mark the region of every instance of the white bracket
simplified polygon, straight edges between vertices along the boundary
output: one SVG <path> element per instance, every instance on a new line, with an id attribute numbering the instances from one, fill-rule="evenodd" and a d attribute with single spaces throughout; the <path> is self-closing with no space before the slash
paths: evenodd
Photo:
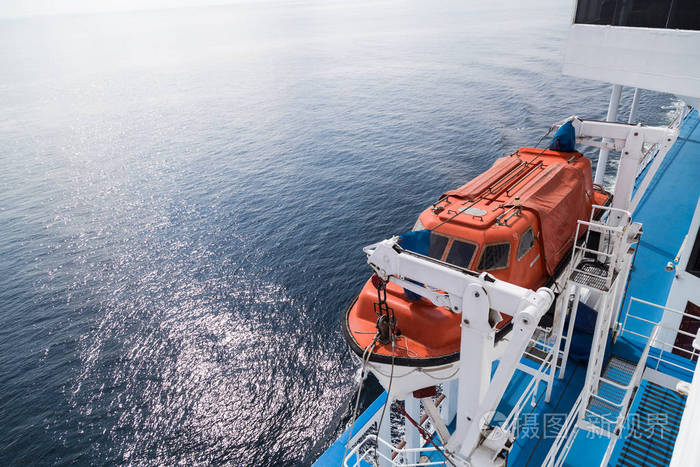
<path id="1" fill-rule="evenodd" d="M 676 128 L 644 126 L 640 124 L 635 125 L 622 123 L 582 120 L 574 116 L 564 121 L 571 121 L 576 134 L 576 141 L 581 144 L 611 150 L 620 151 L 621 155 L 614 190 L 613 207 L 625 210 L 630 210 L 631 204 L 631 197 L 645 146 L 658 145 L 659 151 L 659 156 L 663 157 L 677 139 L 679 132 Z M 564 122 L 553 126 L 558 129 Z M 606 167 L 600 167 L 596 170 L 604 170 Z"/>

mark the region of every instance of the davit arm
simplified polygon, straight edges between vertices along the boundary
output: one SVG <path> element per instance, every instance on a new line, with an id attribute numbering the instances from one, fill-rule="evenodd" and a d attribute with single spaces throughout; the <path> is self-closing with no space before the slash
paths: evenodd
<path id="1" fill-rule="evenodd" d="M 491 419 L 540 320 L 550 307 L 554 299 L 554 293 L 546 287 L 535 292 L 497 279 L 487 273 L 477 273 L 402 249 L 396 236 L 364 248 L 370 266 L 383 280 L 392 282 L 429 299 L 434 305 L 447 307 L 454 313 L 462 313 L 458 410 L 456 430 L 446 445 L 446 449 L 464 459 L 469 459 L 472 465 L 498 465 L 502 463 L 501 452 L 509 441 L 508 432 L 496 439 L 492 436 L 486 436 Z M 496 372 L 491 376 L 495 353 L 495 324 L 500 321 L 500 313 L 513 316 L 513 325 L 505 351 L 500 359 Z"/>

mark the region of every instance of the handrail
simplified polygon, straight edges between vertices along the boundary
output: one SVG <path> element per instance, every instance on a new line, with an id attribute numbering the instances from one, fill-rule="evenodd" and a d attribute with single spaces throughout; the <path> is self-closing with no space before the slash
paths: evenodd
<path id="1" fill-rule="evenodd" d="M 671 147 L 666 147 L 664 151 L 659 143 L 655 143 L 648 149 L 647 153 L 642 156 L 635 179 L 638 184 L 637 189 L 630 203 L 631 209 L 634 212 L 651 182 L 654 178 L 659 168 L 663 162 Z M 686 105 L 678 111 L 671 122 L 668 126 L 669 129 L 676 128 L 680 126 L 681 121 L 685 118 L 688 107 Z M 640 175 L 649 167 L 643 179 L 640 180 Z M 648 156 L 653 152 L 655 153 L 651 156 Z"/>
<path id="2" fill-rule="evenodd" d="M 690 333 L 689 332 L 659 323 L 643 318 L 633 315 L 632 318 L 644 322 L 658 326 L 664 329 L 672 330 L 673 331 L 689 337 L 696 337 L 696 334 Z M 649 336 L 645 336 L 629 330 L 625 331 L 642 337 L 649 338 Z M 685 350 L 675 346 L 673 346 L 679 350 Z M 672 344 L 662 343 L 665 345 L 670 345 Z"/>
<path id="3" fill-rule="evenodd" d="M 613 402 L 596 394 L 591 394 L 591 397 L 594 397 L 612 406 L 620 408 L 620 413 L 616 422 L 614 422 L 617 428 L 620 428 L 626 417 L 627 410 L 626 410 L 634 388 L 638 386 L 641 380 L 642 375 L 648 359 L 649 352 L 651 347 L 651 343 L 658 333 L 658 325 L 653 332 L 652 337 L 648 340 L 644 350 L 636 366 L 629 383 L 625 386 L 601 376 L 597 379 L 613 386 L 625 390 L 625 395 L 620 403 Z M 607 421 L 611 421 L 606 418 L 600 416 Z"/>
<path id="4" fill-rule="evenodd" d="M 585 239 L 581 244 L 577 240 L 572 247 L 571 260 L 569 264 L 567 274 L 570 276 L 575 273 L 604 280 L 604 290 L 609 290 L 614 280 L 614 271 L 618 264 L 618 251 L 625 231 L 631 219 L 631 213 L 624 209 L 608 206 L 593 204 L 590 220 L 577 220 L 575 238 L 579 238 L 583 227 L 585 231 Z M 586 254 L 597 255 L 606 267 L 606 276 L 591 271 L 585 271 L 577 267 Z M 599 250 L 594 250 L 587 247 L 591 232 L 610 233 L 608 243 Z M 605 219 L 612 213 L 616 213 L 617 221 L 615 225 L 609 225 Z M 600 216 L 595 215 L 600 212 Z"/>
<path id="5" fill-rule="evenodd" d="M 586 408 L 584 413 L 598 418 L 614 426 L 616 430 L 605 430 L 594 425 L 590 427 L 603 433 L 607 432 L 609 436 L 614 436 L 614 432 L 621 428 L 627 416 L 631 398 L 635 388 L 639 386 L 649 355 L 651 344 L 657 337 L 660 328 L 658 324 L 652 333 L 636 366 L 629 383 L 625 386 L 601 376 L 597 379 L 626 391 L 621 403 L 615 403 L 597 394 L 591 394 L 590 397 L 596 398 L 613 407 L 618 407 L 620 412 L 614 421 L 600 414 L 594 412 Z M 571 437 L 567 435 L 573 425 L 575 429 L 574 420 L 578 420 L 578 416 L 585 391 L 581 391 L 579 397 L 570 412 L 545 459 L 543 465 L 549 467 L 559 467 L 568 455 L 568 450 L 562 450 L 563 441 Z"/>
<path id="6" fill-rule="evenodd" d="M 609 226 L 609 225 L 596 222 L 592 222 L 588 221 L 578 220 L 577 222 L 581 225 L 585 225 L 591 228 L 596 229 L 607 230 L 620 233 L 624 230 L 624 226 Z"/>
<path id="7" fill-rule="evenodd" d="M 568 453 L 568 450 L 562 451 L 560 456 L 557 455 L 565 441 L 574 436 L 567 436 L 570 430 L 576 429 L 574 421 L 576 420 L 579 409 L 582 404 L 583 396 L 583 392 L 581 392 L 564 422 L 547 455 L 544 460 L 542 465 L 548 467 L 558 467 L 563 461 Z"/>
<path id="8" fill-rule="evenodd" d="M 377 410 L 363 425 L 359 427 L 355 427 L 356 431 L 354 435 L 347 441 L 346 445 L 351 445 L 357 442 L 366 432 L 370 426 L 378 421 L 381 415 L 381 411 Z"/>
<path id="9" fill-rule="evenodd" d="M 438 465 L 445 465 L 445 461 L 433 461 L 414 463 L 400 463 L 399 459 L 402 454 L 413 452 L 421 453 L 438 451 L 438 447 L 423 445 L 425 446 L 414 448 L 398 448 L 375 434 L 368 433 L 363 440 L 350 450 L 343 460 L 343 467 L 356 467 L 361 465 L 359 460 L 366 460 L 367 453 L 360 455 L 359 451 L 362 446 L 371 441 L 376 441 L 384 445 L 397 454 L 396 456 L 388 457 L 378 450 L 374 451 L 369 451 L 386 461 L 393 466 L 412 467 Z M 451 456 L 468 466 L 469 464 L 467 461 L 458 457 L 454 453 Z M 348 463 L 355 455 L 355 461 L 352 465 Z"/>
<path id="10" fill-rule="evenodd" d="M 612 211 L 621 213 L 625 214 L 629 217 L 631 218 L 631 214 L 628 210 L 611 206 L 608 206 L 593 204 L 591 208 L 598 209 L 605 211 Z"/>
<path id="11" fill-rule="evenodd" d="M 536 392 L 541 380 L 541 376 L 533 376 L 533 377 L 526 388 L 523 392 L 511 411 L 502 424 L 502 428 L 509 433 L 513 425 L 517 423 L 517 416 L 519 415 L 527 400 L 533 391 Z M 536 375 L 543 375 L 546 368 L 550 368 L 551 370 L 554 351 L 552 351 L 545 356 L 537 371 Z"/>
<path id="12" fill-rule="evenodd" d="M 634 297 L 630 297 L 630 307 L 632 302 L 637 302 L 657 308 L 666 311 L 668 311 L 699 320 L 700 320 L 700 317 L 690 314 L 684 312 L 673 308 L 660 305 L 641 299 Z"/>
<path id="13" fill-rule="evenodd" d="M 675 343 L 666 342 L 661 340 L 657 328 L 662 329 L 690 337 L 697 337 L 691 333 L 666 325 L 662 322 L 653 321 L 634 313 L 632 309 L 632 303 L 636 302 L 678 315 L 700 321 L 700 317 L 672 308 L 660 305 L 634 297 L 630 297 L 625 318 L 620 329 L 620 337 L 626 333 L 634 335 L 646 340 L 651 343 L 660 345 L 654 347 L 659 350 L 660 354 L 652 356 L 656 361 L 656 370 L 663 363 L 680 369 L 690 374 L 694 374 L 695 369 L 685 367 L 663 357 L 664 354 L 674 350 L 684 352 L 692 356 L 693 352 L 675 345 Z M 628 329 L 628 324 L 630 319 L 653 325 L 652 331 L 648 336 Z"/>
<path id="14" fill-rule="evenodd" d="M 636 388 L 640 384 L 644 369 L 645 368 L 652 342 L 657 336 L 659 328 L 657 324 L 657 326 L 652 333 L 651 338 L 648 340 L 643 353 L 638 363 L 632 378 L 629 385 Z M 625 412 L 621 422 L 619 422 L 617 428 L 621 427 L 627 414 L 629 402 L 632 395 L 632 389 L 626 391 L 625 395 L 622 402 L 622 406 Z"/>

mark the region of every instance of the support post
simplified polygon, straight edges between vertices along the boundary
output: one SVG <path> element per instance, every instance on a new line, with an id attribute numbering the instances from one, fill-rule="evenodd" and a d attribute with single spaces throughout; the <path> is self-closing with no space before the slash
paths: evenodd
<path id="1" fill-rule="evenodd" d="M 566 313 L 568 305 L 568 297 L 564 292 L 557 297 L 556 302 L 555 316 L 558 316 L 558 320 L 554 324 L 554 331 L 556 336 L 551 353 L 553 354 L 549 374 L 547 380 L 547 385 L 545 397 L 545 402 L 549 404 L 557 370 L 560 353 L 561 342 L 567 313 Z M 560 378 L 564 376 L 561 374 Z"/>
<path id="2" fill-rule="evenodd" d="M 390 467 L 392 463 L 391 439 L 391 396 L 387 395 L 388 398 L 387 403 L 388 404 L 384 413 L 384 417 L 381 423 L 380 432 L 378 433 L 378 437 L 387 442 L 389 444 L 378 442 L 378 461 L 379 467 Z"/>
<path id="3" fill-rule="evenodd" d="M 489 300 L 484 290 L 476 284 L 469 284 L 465 290 L 462 309 L 461 339 L 460 354 L 470 358 L 461 358 L 460 363 L 458 407 L 456 429 L 446 446 L 447 450 L 452 451 L 459 447 L 468 457 L 475 444 L 471 440 L 465 441 L 469 433 L 479 426 L 479 405 L 484 398 L 491 379 L 491 352 L 493 348 L 493 333 L 488 322 Z M 464 441 L 469 446 L 459 445 Z"/>
<path id="4" fill-rule="evenodd" d="M 453 379 L 455 380 L 450 381 L 443 386 L 443 389 L 446 395 L 446 401 L 441 406 L 444 410 L 444 418 L 445 422 L 449 425 L 457 414 L 458 394 L 458 379 Z"/>
<path id="5" fill-rule="evenodd" d="M 439 436 L 442 443 L 445 444 L 449 441 L 450 434 L 444 422 L 441 417 L 439 412 L 433 401 L 432 396 L 420 399 L 426 412 Z"/>
<path id="6" fill-rule="evenodd" d="M 633 124 L 636 119 L 639 105 L 639 88 L 635 88 L 633 96 L 633 98 L 629 115 L 628 122 L 629 124 Z"/>
<path id="7" fill-rule="evenodd" d="M 567 302 L 573 295 L 572 302 L 572 307 L 569 316 L 569 322 L 562 361 L 559 378 L 563 379 L 565 374 L 572 338 L 573 338 L 575 322 L 580 298 L 580 291 L 579 287 L 570 285 L 566 290 L 566 298 Z"/>
<path id="8" fill-rule="evenodd" d="M 601 373 L 609 329 L 610 310 L 609 309 L 609 296 L 606 292 L 602 297 L 598 305 L 598 309 L 587 369 L 586 378 L 582 392 L 583 396 L 579 416 L 581 420 L 585 419 L 591 395 L 595 393 Z"/>
<path id="9" fill-rule="evenodd" d="M 615 185 L 615 194 L 613 200 L 612 206 L 619 210 L 629 210 L 638 169 L 642 155 L 644 139 L 642 133 L 642 127 L 639 127 L 630 133 L 627 138 L 620 157 L 617 181 Z M 616 219 L 613 224 L 613 219 L 609 219 L 608 223 L 611 225 L 620 225 L 622 213 L 616 212 L 612 217 Z"/>
<path id="10" fill-rule="evenodd" d="M 623 86 L 615 84 L 612 89 L 606 120 L 609 122 L 613 122 L 617 120 L 620 99 L 622 87 Z M 602 185 L 608 160 L 609 150 L 604 148 L 601 148 L 596 169 L 594 184 Z"/>
<path id="11" fill-rule="evenodd" d="M 419 448 L 421 440 L 420 434 L 418 430 L 409 420 L 404 417 L 405 421 L 405 448 L 410 449 Z M 405 399 L 405 409 L 407 414 L 416 421 L 420 420 L 420 400 L 414 397 L 410 396 Z M 417 464 L 418 452 L 406 452 L 406 464 Z"/>
<path id="12" fill-rule="evenodd" d="M 487 315 L 489 308 L 489 300 L 485 296 L 484 290 L 472 283 L 465 289 L 463 310 L 469 310 L 469 319 L 463 319 L 462 332 L 459 386 L 460 393 L 458 411 L 457 428 L 446 445 L 447 451 L 457 451 L 463 458 L 469 458 L 479 444 L 484 426 L 488 425 L 511 379 L 539 321 L 552 303 L 554 295 L 549 289 L 543 288 L 530 295 L 513 318 L 513 326 L 505 356 L 499 362 L 497 370 L 491 379 L 491 367 L 493 360 L 489 350 L 493 348 L 493 332 L 481 322 Z M 497 455 L 502 449 L 492 444 L 483 448 L 482 453 L 493 449 Z M 508 440 L 504 438 L 497 441 L 504 443 Z"/>

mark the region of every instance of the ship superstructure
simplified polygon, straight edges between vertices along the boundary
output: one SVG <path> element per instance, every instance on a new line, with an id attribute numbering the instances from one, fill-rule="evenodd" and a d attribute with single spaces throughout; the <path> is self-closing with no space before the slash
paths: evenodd
<path id="1" fill-rule="evenodd" d="M 579 1 L 575 8 L 564 67 L 565 74 L 614 83 L 606 122 L 571 117 L 550 127 L 556 134 L 550 148 L 523 148 L 460 189 L 444 194 L 420 216 L 414 231 L 364 248 L 373 276 L 343 317 L 345 335 L 361 361 L 363 373 L 374 375 L 386 391 L 365 411 L 355 415 L 345 433 L 319 458 L 316 465 L 461 465 L 484 466 L 525 465 L 700 465 L 698 378 L 694 376 L 700 340 L 700 118 L 693 105 L 700 101 L 700 6 L 690 1 Z M 622 85 L 673 93 L 685 102 L 668 126 L 649 127 L 635 122 L 640 93 L 635 90 L 628 123 L 617 122 Z M 576 182 L 565 196 L 542 196 L 533 204 L 533 187 L 546 186 L 548 171 L 569 170 L 581 163 L 583 195 L 576 195 Z M 567 136 L 579 146 L 596 147 L 600 152 L 594 173 L 574 147 L 557 147 Z M 606 173 L 614 175 L 614 187 L 602 189 Z M 613 163 L 608 154 L 620 153 Z"/>

